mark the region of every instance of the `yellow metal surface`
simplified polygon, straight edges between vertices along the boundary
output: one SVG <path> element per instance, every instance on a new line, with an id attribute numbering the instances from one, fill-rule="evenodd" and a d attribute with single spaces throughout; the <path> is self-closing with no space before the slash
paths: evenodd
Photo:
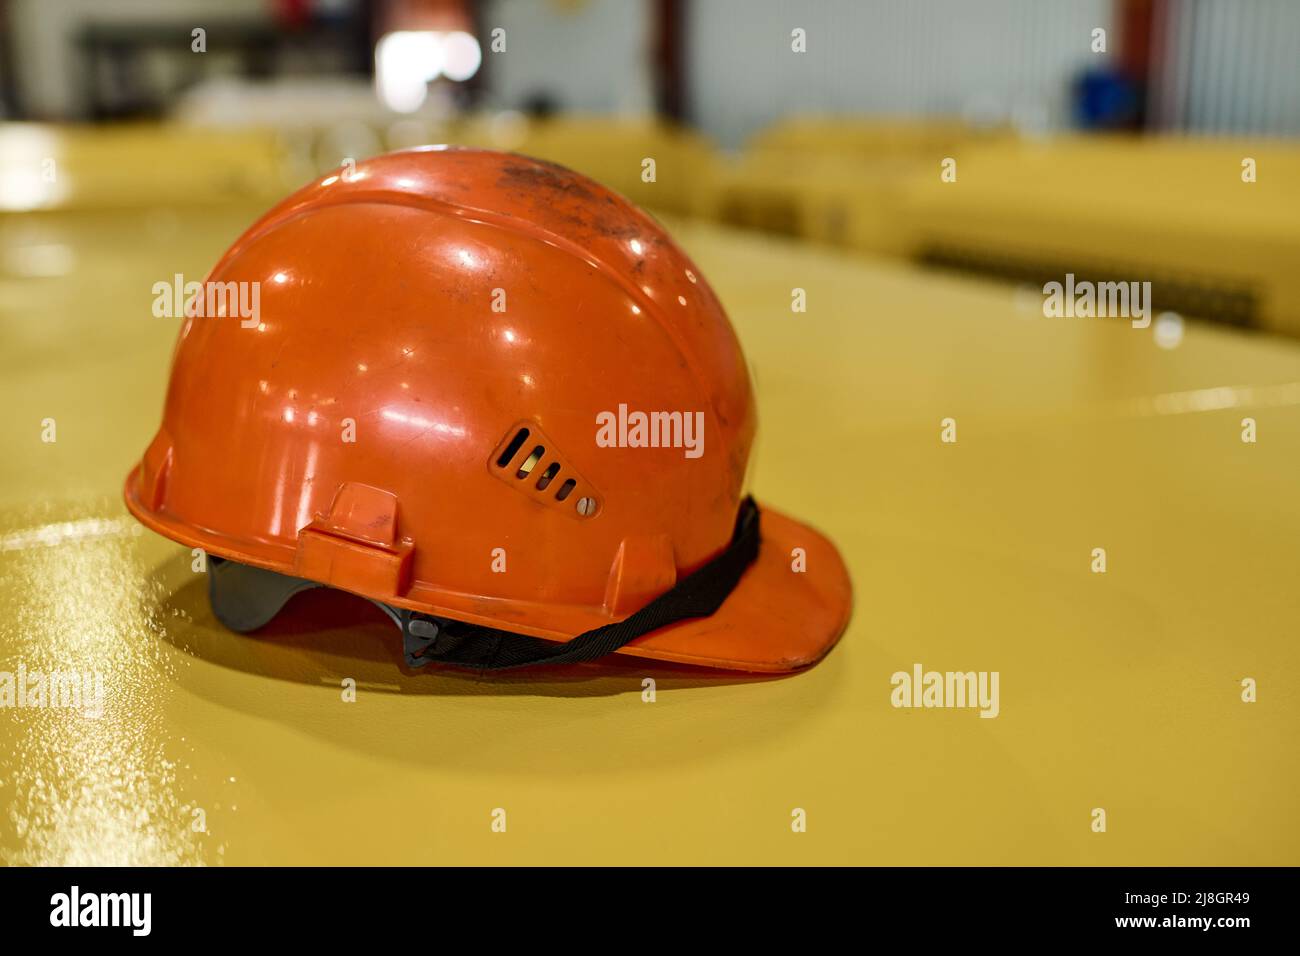
<path id="1" fill-rule="evenodd" d="M 271 129 L 225 130 L 141 124 L 107 127 L 62 127 L 33 123 L 0 124 L 0 213 L 53 210 L 126 209 L 248 201 L 268 205 L 306 179 L 325 173 L 347 158 L 359 161 L 381 151 L 434 142 L 519 152 L 565 165 L 610 186 L 640 205 L 658 211 L 683 214 L 696 209 L 710 186 L 715 153 L 709 141 L 693 131 L 650 119 L 565 116 L 542 120 L 510 112 L 453 117 L 441 122 L 410 123 L 362 129 L 352 147 L 364 147 L 348 158 L 329 129 L 296 128 L 285 132 Z"/>
<path id="2" fill-rule="evenodd" d="M 1107 278 L 1151 281 L 1156 302 L 1179 286 L 1195 290 L 1191 295 L 1249 325 L 1300 336 L 1300 146 L 1283 141 L 1073 136 L 975 146 L 957 154 L 957 181 L 941 183 L 937 166 L 909 182 L 898 200 L 910 255 L 938 251 L 976 266 L 1024 268 L 1029 272 L 1060 274 L 1067 270 Z M 1230 307 L 1222 301 L 1225 296 L 1241 296 L 1252 304 Z"/>
<path id="3" fill-rule="evenodd" d="M 797 155 L 784 152 L 758 152 L 715 163 L 711 187 L 702 193 L 694 209 L 697 216 L 720 223 L 805 239 L 879 255 L 905 255 L 909 250 L 907 233 L 899 225 L 902 214 L 900 200 L 902 186 L 935 164 L 934 159 L 911 156 L 855 157 L 826 154 Z"/>
<path id="4" fill-rule="evenodd" d="M 758 132 L 748 143 L 748 151 L 771 155 L 785 154 L 794 158 L 813 156 L 836 156 L 857 158 L 864 161 L 883 158 L 930 157 L 944 154 L 960 144 L 999 138 L 1007 133 L 1003 128 L 977 128 L 957 117 L 926 119 L 900 118 L 868 118 L 828 114 L 805 114 L 784 118 Z"/>
<path id="5" fill-rule="evenodd" d="M 210 131 L 143 124 L 104 128 L 56 126 L 32 123 L 0 124 L 0 214 L 55 209 L 75 210 L 113 208 L 126 210 L 163 204 L 218 204 L 235 199 L 268 202 L 289 191 L 297 174 L 283 141 L 271 131 L 229 131 L 217 136 Z"/>
<path id="6" fill-rule="evenodd" d="M 957 119 L 918 120 L 878 119 L 810 115 L 783 119 L 757 134 L 739 157 L 715 160 L 710 186 L 697 192 L 694 213 L 714 221 L 804 238 L 874 254 L 903 255 L 910 252 L 902 202 L 906 184 L 939 169 L 939 162 L 972 145 L 1001 141 L 1010 135 L 1006 129 L 979 129 Z"/>
<path id="7" fill-rule="evenodd" d="M 761 421 L 754 490 L 827 531 L 840 545 L 855 580 L 856 615 L 841 645 L 814 670 L 782 680 L 723 677 L 627 662 L 508 679 L 398 670 L 397 632 L 376 611 L 345 596 L 303 596 L 264 633 L 238 637 L 214 622 L 189 551 L 135 527 L 119 500 L 121 481 L 157 426 L 177 320 L 152 317 L 152 283 L 202 273 L 259 209 L 255 205 L 67 212 L 4 219 L 0 243 L 0 673 L 100 672 L 105 686 L 100 716 L 53 707 L 0 708 L 0 853 L 6 863 L 465 863 L 1300 864 L 1296 743 L 1300 549 L 1300 346 L 1189 321 L 1175 349 L 1122 321 L 1043 318 L 1040 303 L 1001 286 L 847 258 L 796 243 L 681 223 L 675 229 L 728 306 L 755 370 Z M 892 707 L 892 674 L 923 669 L 999 672 L 999 713 Z M 791 312 L 793 288 L 806 290 L 807 312 Z M 1243 418 L 1256 420 L 1258 441 L 1242 442 Z M 1094 574 L 1094 548 L 1106 548 L 1107 572 Z M 1242 701 L 1244 678 L 1256 681 L 1258 701 Z M 956 443 L 940 441 L 946 418 L 955 420 Z M 806 811 L 807 832 L 792 831 L 794 810 Z M 356 702 L 343 701 L 343 680 L 356 681 Z"/>
<path id="8" fill-rule="evenodd" d="M 1152 282 L 1157 306 L 1300 336 L 1300 148 L 1286 141 L 1104 136 L 1015 137 L 1004 131 L 967 130 L 956 123 L 897 123 L 808 118 L 783 122 L 760 134 L 741 157 L 716 163 L 712 186 L 698 197 L 696 213 L 712 220 L 806 238 L 869 253 L 941 261 L 980 272 L 1044 282 L 1073 270 L 1081 278 Z M 948 180 L 941 178 L 945 158 L 953 161 Z"/>

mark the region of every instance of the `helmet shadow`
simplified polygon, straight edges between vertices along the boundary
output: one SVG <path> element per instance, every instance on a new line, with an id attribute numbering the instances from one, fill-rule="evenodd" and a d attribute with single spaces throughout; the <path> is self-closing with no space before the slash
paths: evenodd
<path id="1" fill-rule="evenodd" d="M 297 594 L 272 622 L 253 635 L 229 632 L 212 616 L 204 575 L 190 571 L 189 552 L 181 552 L 154 569 L 151 576 L 164 639 L 182 653 L 206 665 L 169 668 L 170 679 L 185 692 L 212 703 L 285 726 L 338 747 L 407 764 L 497 772 L 505 759 L 515 772 L 544 776 L 699 763 L 719 754 L 769 745 L 781 737 L 796 734 L 840 695 L 846 671 L 841 651 L 803 674 L 774 676 L 734 674 L 622 657 L 576 666 L 484 675 L 435 666 L 412 672 L 402 665 L 400 634 L 383 612 L 363 599 L 326 588 Z M 355 681 L 357 704 L 339 704 L 344 681 Z M 551 708 L 529 698 L 566 698 L 564 706 Z M 658 701 L 647 707 L 649 686 Z M 622 697 L 627 704 L 599 703 Z"/>

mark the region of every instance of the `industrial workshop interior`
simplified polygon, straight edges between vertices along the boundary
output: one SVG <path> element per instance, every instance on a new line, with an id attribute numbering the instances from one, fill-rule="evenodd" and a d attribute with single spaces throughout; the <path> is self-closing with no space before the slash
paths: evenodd
<path id="1" fill-rule="evenodd" d="M 20 919 L 51 927 L 149 927 L 107 902 L 114 887 L 151 889 L 156 936 L 168 919 L 165 893 L 237 893 L 240 881 L 175 873 L 249 868 L 266 894 L 336 893 L 310 876 L 275 881 L 274 869 L 371 867 L 381 888 L 391 867 L 887 868 L 906 889 L 863 906 L 917 907 L 916 895 L 1041 891 L 1043 867 L 1104 889 L 1028 908 L 1102 926 L 1250 927 L 1253 879 L 1300 864 L 1300 587 L 1300 3 L 1269 0 L 3 0 L 0 30 L 0 861 L 59 891 Z M 998 903 L 1004 921 L 1035 915 Z"/>

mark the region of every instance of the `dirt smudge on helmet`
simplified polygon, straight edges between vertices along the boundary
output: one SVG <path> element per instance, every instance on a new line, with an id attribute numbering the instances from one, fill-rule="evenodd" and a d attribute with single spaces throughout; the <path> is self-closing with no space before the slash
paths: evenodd
<path id="1" fill-rule="evenodd" d="M 548 217 L 581 228 L 593 229 L 605 238 L 627 239 L 640 235 L 640 230 L 626 221 L 628 210 L 607 194 L 602 198 L 593 191 L 584 177 L 560 165 L 542 160 L 520 157 L 519 161 L 502 165 L 498 186 L 517 196 L 525 197 L 535 206 L 546 211 Z M 578 212 L 562 211 L 556 204 L 557 197 L 576 200 Z"/>

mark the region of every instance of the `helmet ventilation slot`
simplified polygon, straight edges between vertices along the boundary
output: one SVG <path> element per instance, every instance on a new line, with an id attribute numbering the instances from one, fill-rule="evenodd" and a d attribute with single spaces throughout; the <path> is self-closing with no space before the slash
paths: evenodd
<path id="1" fill-rule="evenodd" d="M 530 432 L 527 428 L 520 428 L 498 458 L 496 463 L 500 467 L 504 468 L 511 462 L 529 436 Z"/>
<path id="2" fill-rule="evenodd" d="M 534 422 L 520 422 L 509 430 L 489 461 L 490 470 L 498 477 L 541 504 L 563 509 L 566 513 L 579 518 L 587 518 L 597 513 L 600 506 L 600 498 L 595 489 L 581 477 L 563 455 L 556 451 L 556 446 Z"/>
<path id="3" fill-rule="evenodd" d="M 529 475 L 545 453 L 545 446 L 538 445 L 534 447 L 531 453 L 520 466 L 516 474 L 516 478 L 523 479 Z"/>
<path id="4" fill-rule="evenodd" d="M 536 484 L 538 490 L 545 490 L 558 473 L 560 469 L 559 462 L 552 462 L 546 469 Z"/>

